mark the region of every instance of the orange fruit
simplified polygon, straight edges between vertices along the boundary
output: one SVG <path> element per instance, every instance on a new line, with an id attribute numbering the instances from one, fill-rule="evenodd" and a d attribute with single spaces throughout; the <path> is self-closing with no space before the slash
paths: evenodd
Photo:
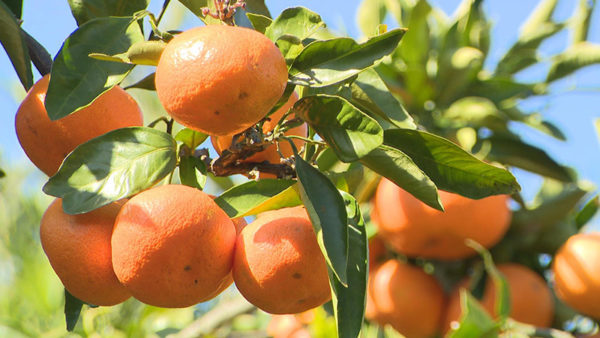
<path id="1" fill-rule="evenodd" d="M 285 314 L 287 315 L 273 315 L 267 327 L 267 333 L 269 337 L 278 338 L 311 338 L 311 334 L 302 324 L 308 324 L 314 317 L 314 313 L 310 312 L 305 312 L 298 315 Z M 305 317 L 311 317 L 307 322 Z"/>
<path id="2" fill-rule="evenodd" d="M 554 274 L 554 280 L 556 293 L 559 299 L 578 311 L 594 318 L 600 319 L 600 233 L 596 232 L 594 233 L 576 234 L 568 239 L 556 253 L 552 267 Z"/>
<path id="3" fill-rule="evenodd" d="M 385 260 L 387 254 L 385 245 L 382 239 L 378 236 L 374 236 L 368 240 L 369 264 L 369 270 L 372 270 L 384 260 Z"/>
<path id="4" fill-rule="evenodd" d="M 298 99 L 298 95 L 294 92 L 285 104 L 270 116 L 269 115 L 270 120 L 264 122 L 262 129 L 263 133 L 266 134 L 272 131 L 275 127 L 277 123 L 283 116 L 293 105 Z M 250 162 L 263 162 L 265 161 L 276 164 L 280 163 L 280 156 L 275 145 L 269 145 L 266 149 L 247 158 L 243 161 Z M 211 139 L 213 146 L 220 156 L 223 151 L 231 146 L 233 135 L 227 135 L 225 136 L 213 136 Z M 303 124 L 299 126 L 292 128 L 285 132 L 285 135 L 293 135 L 306 137 L 307 131 L 307 124 Z M 281 153 L 286 157 L 293 155 L 293 151 L 291 145 L 286 141 L 284 141 L 279 143 Z M 293 141 L 298 150 L 303 146 L 304 142 L 298 139 L 293 139 Z"/>
<path id="5" fill-rule="evenodd" d="M 435 335 L 438 331 L 445 304 L 445 295 L 438 281 L 432 276 L 424 272 L 421 268 L 396 260 L 391 259 L 377 267 L 370 276 L 368 288 L 367 304 L 367 318 L 374 320 L 383 325 L 389 324 L 400 333 L 408 337 L 430 337 Z"/>
<path id="6" fill-rule="evenodd" d="M 155 81 L 158 97 L 169 114 L 178 122 L 190 128 L 212 135 L 225 135 L 238 133 L 255 124 L 265 116 L 283 94 L 287 81 L 287 67 L 283 56 L 274 43 L 261 33 L 251 29 L 222 25 L 209 25 L 188 30 L 174 37 L 166 46 L 157 65 Z"/>
<path id="7" fill-rule="evenodd" d="M 465 239 L 470 238 L 488 248 L 499 242 L 509 227 L 511 216 L 511 212 L 507 204 L 508 196 L 504 195 L 492 196 L 477 200 L 470 199 L 453 193 L 438 191 L 446 212 L 438 211 L 426 205 L 387 179 L 382 179 L 378 186 L 375 197 L 374 208 L 377 215 L 376 223 L 378 230 L 378 234 L 395 250 L 406 255 L 448 260 L 464 258 L 475 254 L 474 250 L 465 245 Z"/>
<path id="8" fill-rule="evenodd" d="M 132 126 L 141 126 L 143 122 L 143 116 L 135 100 L 121 88 L 116 86 L 98 97 L 91 105 L 59 120 L 51 121 L 48 116 L 44 104 L 45 97 L 49 82 L 49 74 L 37 81 L 29 91 L 18 109 L 15 120 L 16 133 L 20 143 L 26 154 L 37 167 L 49 176 L 54 175 L 65 157 L 80 144 L 115 129 Z"/>
<path id="9" fill-rule="evenodd" d="M 290 314 L 299 313 L 318 306 L 329 300 L 331 296 L 325 259 L 320 250 L 312 224 L 304 207 L 294 207 L 265 212 L 242 230 L 237 239 L 233 269 L 233 278 L 238 289 L 247 300 L 264 311 L 274 314 Z"/>
<path id="10" fill-rule="evenodd" d="M 112 237 L 113 266 L 117 277 L 135 298 L 147 304 L 163 307 L 186 307 L 213 298 L 231 283 L 229 276 L 232 266 L 236 232 L 233 222 L 229 218 L 207 194 L 197 189 L 182 185 L 164 185 L 144 191 L 130 199 L 123 207 L 117 218 Z"/>
<path id="11" fill-rule="evenodd" d="M 45 212 L 42 218 L 40 228 L 40 237 L 42 246 L 54 270 L 67 290 L 74 296 L 87 303 L 102 306 L 110 306 L 123 302 L 131 296 L 125 287 L 120 284 L 114 272 L 111 259 L 111 236 L 115 220 L 122 204 L 117 202 L 108 205 L 85 214 L 75 215 L 66 214 L 62 208 L 62 199 L 55 199 Z"/>
<path id="12" fill-rule="evenodd" d="M 509 286 L 511 310 L 509 316 L 517 321 L 541 327 L 549 327 L 552 323 L 554 315 L 554 304 L 552 294 L 544 279 L 535 272 L 527 267 L 516 263 L 506 263 L 497 265 L 497 269 L 503 274 Z M 452 321 L 456 321 L 460 319 L 461 312 L 460 301 L 460 289 L 468 287 L 470 283 L 470 278 L 468 277 L 461 281 L 450 295 L 443 326 L 444 330 L 449 330 Z M 495 286 L 491 277 L 486 280 L 485 290 L 483 297 L 480 301 L 485 310 L 493 316 L 496 316 L 495 307 L 496 294 L 495 293 Z"/>

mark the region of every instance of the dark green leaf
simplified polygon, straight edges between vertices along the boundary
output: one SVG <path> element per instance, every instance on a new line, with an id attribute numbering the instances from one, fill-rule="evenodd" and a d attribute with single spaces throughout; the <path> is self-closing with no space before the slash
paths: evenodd
<path id="1" fill-rule="evenodd" d="M 487 312 L 471 294 L 467 290 L 463 289 L 460 292 L 460 297 L 462 313 L 459 326 L 448 335 L 449 338 L 489 338 L 498 336 L 498 331 L 496 323 L 492 319 Z"/>
<path id="2" fill-rule="evenodd" d="M 20 19 L 22 16 L 22 9 L 23 5 L 22 0 L 1 0 L 0 2 L 4 2 L 4 3 L 12 12 L 15 16 L 16 18 Z"/>
<path id="3" fill-rule="evenodd" d="M 139 81 L 135 83 L 124 88 L 125 89 L 130 89 L 134 88 L 141 89 L 156 91 L 155 84 L 155 74 L 154 72 L 150 74 L 149 74 Z"/>
<path id="4" fill-rule="evenodd" d="M 338 337 L 358 337 L 362 326 L 364 314 L 365 300 L 368 274 L 367 255 L 367 241 L 365 225 L 358 203 L 350 194 L 344 192 L 340 192 L 346 206 L 346 211 L 348 218 L 348 243 L 352 250 L 349 250 L 347 268 L 347 286 L 342 285 L 335 277 L 330 274 L 330 281 L 332 288 L 332 302 L 337 323 Z"/>
<path id="5" fill-rule="evenodd" d="M 192 156 L 186 156 L 180 158 L 179 169 L 179 174 L 180 180 L 182 184 L 202 190 L 203 189 L 207 179 L 207 171 L 206 164 L 200 159 L 196 157 Z"/>
<path id="6" fill-rule="evenodd" d="M 119 83 L 130 71 L 133 65 L 96 60 L 88 57 L 89 53 L 100 53 L 110 55 L 126 52 L 131 45 L 144 39 L 143 35 L 137 20 L 131 17 L 105 17 L 90 20 L 80 27 L 67 38 L 55 59 L 53 66 L 48 90 L 45 101 L 46 109 L 51 120 L 57 120 L 91 104 L 97 97 Z"/>
<path id="7" fill-rule="evenodd" d="M 572 46 L 564 52 L 556 56 L 547 76 L 546 82 L 551 82 L 566 76 L 585 66 L 600 63 L 600 44 L 595 44 L 587 42 L 582 42 Z"/>
<path id="8" fill-rule="evenodd" d="M 377 35 L 377 29 L 380 24 L 383 23 L 387 13 L 387 9 L 385 5 L 385 0 L 363 0 L 356 11 L 357 15 L 357 22 L 359 27 L 361 31 L 364 36 L 369 37 Z"/>
<path id="9" fill-rule="evenodd" d="M 330 180 L 318 170 L 305 161 L 301 157 L 296 155 L 295 159 L 296 169 L 300 186 L 300 196 L 307 210 L 318 238 L 318 242 L 330 268 L 340 283 L 347 287 L 348 280 L 347 276 L 348 256 L 348 237 L 347 214 L 344 201 L 339 192 Z"/>
<path id="10" fill-rule="evenodd" d="M 308 122 L 336 153 L 340 160 L 350 162 L 357 160 L 379 146 L 383 140 L 383 131 L 374 119 L 363 113 L 343 98 L 336 96 L 319 95 L 305 97 L 298 101 L 293 108 L 298 116 Z"/>
<path id="11" fill-rule="evenodd" d="M 4 2 L 0 1 L 0 31 L 0 42 L 6 51 L 11 62 L 24 88 L 27 90 L 33 85 L 33 77 L 28 50 L 24 37 L 12 11 Z"/>
<path id="12" fill-rule="evenodd" d="M 291 35 L 303 40 L 307 38 L 319 28 L 324 26 L 320 16 L 317 14 L 303 7 L 286 8 L 273 22 L 265 31 L 265 35 L 275 42 L 283 35 Z"/>
<path id="13" fill-rule="evenodd" d="M 68 0 L 74 18 L 79 26 L 92 19 L 101 17 L 116 16 L 132 16 L 135 12 L 146 9 L 150 0 Z"/>
<path id="14" fill-rule="evenodd" d="M 481 161 L 451 142 L 441 137 L 426 132 L 402 129 L 403 130 L 387 130 L 384 135 L 384 144 L 402 151 L 409 156 L 414 162 L 435 184 L 438 188 L 463 195 L 470 198 L 477 199 L 498 194 L 509 194 L 519 191 L 520 187 L 512 174 L 506 170 L 488 164 Z"/>
<path id="15" fill-rule="evenodd" d="M 177 133 L 174 139 L 183 143 L 191 149 L 195 149 L 207 139 L 208 135 L 198 131 L 193 130 L 188 128 L 184 128 Z"/>
<path id="16" fill-rule="evenodd" d="M 580 228 L 586 224 L 595 216 L 598 211 L 600 207 L 600 199 L 599 195 L 596 195 L 586 203 L 580 211 L 576 214 L 575 221 L 578 228 Z"/>
<path id="17" fill-rule="evenodd" d="M 492 279 L 494 284 L 495 296 L 494 306 L 495 312 L 501 319 L 503 322 L 508 317 L 511 308 L 510 297 L 510 292 L 508 283 L 505 278 L 496 267 L 493 261 L 492 255 L 490 253 L 485 247 L 473 240 L 467 238 L 466 244 L 478 252 L 483 259 L 486 272 Z"/>
<path id="18" fill-rule="evenodd" d="M 6 176 L 6 174 L 1 168 L 0 170 L 0 178 L 2 178 Z"/>
<path id="19" fill-rule="evenodd" d="M 288 207 L 296 206 L 302 203 L 293 185 L 297 182 L 293 180 L 271 179 L 262 179 L 257 181 L 249 181 L 231 188 L 226 191 L 214 200 L 231 218 L 254 215 L 260 212 Z"/>
<path id="20" fill-rule="evenodd" d="M 412 159 L 401 151 L 386 145 L 382 145 L 361 159 L 361 163 L 377 173 L 389 179 L 397 185 L 428 205 L 436 209 L 443 211 L 443 207 L 438 194 L 437 188 L 427 175 L 414 163 Z"/>
<path id="21" fill-rule="evenodd" d="M 141 191 L 151 187 L 176 168 L 176 141 L 168 134 L 151 128 L 141 127 L 129 127 L 115 130 L 100 136 L 80 145 L 65 159 L 58 172 L 50 178 L 43 188 L 44 192 L 50 195 L 63 198 L 63 208 L 66 213 L 71 214 L 85 213 L 117 200 L 131 196 Z"/>
<path id="22" fill-rule="evenodd" d="M 349 38 L 338 38 L 329 40 L 312 42 L 297 56 L 290 70 L 291 81 L 297 84 L 321 87 L 340 82 L 355 75 L 374 64 L 382 58 L 395 50 L 406 30 L 402 29 L 395 29 L 370 39 L 364 43 L 360 44 Z"/>
<path id="23" fill-rule="evenodd" d="M 489 160 L 497 161 L 504 164 L 518 167 L 538 174 L 544 176 L 556 179 L 565 182 L 572 182 L 573 178 L 567 169 L 552 159 L 545 151 L 541 149 L 526 143 L 516 138 L 498 136 L 494 136 L 482 141 L 492 146 L 488 155 Z"/>
<path id="24" fill-rule="evenodd" d="M 416 126 L 412 118 L 397 99 L 393 96 L 377 72 L 373 69 L 368 69 L 358 74 L 357 80 L 352 83 L 352 102 L 359 106 L 364 107 L 366 111 L 374 113 L 381 118 L 397 127 L 415 130 Z"/>
<path id="25" fill-rule="evenodd" d="M 272 23 L 272 19 L 266 16 L 260 15 L 261 14 L 246 13 L 246 15 L 251 24 L 254 29 L 264 34 L 267 28 Z"/>
<path id="26" fill-rule="evenodd" d="M 85 303 L 72 295 L 65 289 L 64 291 L 65 295 L 65 303 L 64 310 L 66 322 L 66 328 L 69 332 L 73 331 L 76 325 L 80 315 L 82 308 Z"/>

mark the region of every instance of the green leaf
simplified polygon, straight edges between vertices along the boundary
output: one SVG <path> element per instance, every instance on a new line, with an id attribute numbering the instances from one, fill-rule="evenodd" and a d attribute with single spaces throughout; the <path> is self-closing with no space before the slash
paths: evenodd
<path id="1" fill-rule="evenodd" d="M 64 288 L 65 300 L 64 311 L 66 322 L 66 327 L 67 331 L 72 332 L 74 329 L 78 321 L 82 308 L 85 303 L 72 295 Z"/>
<path id="2" fill-rule="evenodd" d="M 580 42 L 586 41 L 588 37 L 592 14 L 596 5 L 596 0 L 588 1 L 590 0 L 579 0 L 579 3 L 575 13 L 570 20 L 572 29 L 572 45 Z"/>
<path id="3" fill-rule="evenodd" d="M 144 37 L 136 19 L 131 17 L 105 17 L 90 20 L 81 26 L 67 38 L 55 59 L 52 69 L 48 91 L 45 100 L 46 109 L 51 120 L 57 120 L 89 105 L 100 95 L 119 83 L 131 70 L 133 65 L 96 60 L 88 57 L 89 53 L 100 53 L 110 55 L 126 52 L 134 43 L 142 41 Z"/>
<path id="4" fill-rule="evenodd" d="M 131 16 L 136 12 L 143 10 L 148 6 L 149 0 L 68 0 L 74 18 L 79 26 L 92 19 L 101 17 L 116 16 Z"/>
<path id="5" fill-rule="evenodd" d="M 361 31 L 364 36 L 369 37 L 377 35 L 377 29 L 379 25 L 383 23 L 387 13 L 387 9 L 385 4 L 385 0 L 363 0 L 356 11 L 357 15 L 357 22 L 359 27 Z"/>
<path id="6" fill-rule="evenodd" d="M 499 76 L 495 76 L 486 79 L 475 81 L 471 86 L 472 95 L 468 96 L 478 96 L 487 98 L 497 105 L 501 102 L 508 99 L 529 97 L 534 94 L 543 94 L 543 87 L 539 87 L 535 84 L 521 83 L 509 77 Z"/>
<path id="7" fill-rule="evenodd" d="M 252 24 L 248 18 L 245 14 L 249 13 L 258 14 L 270 18 L 271 16 L 269 11 L 263 0 L 246 0 L 246 10 L 240 9 L 237 10 L 234 17 L 236 25 L 248 28 L 252 28 Z"/>
<path id="8" fill-rule="evenodd" d="M 0 42 L 3 46 L 24 88 L 27 90 L 33 85 L 33 77 L 27 45 L 20 27 L 11 9 L 4 2 L 0 1 L 0 28 Z"/>
<path id="9" fill-rule="evenodd" d="M 409 130 L 404 129 L 400 130 L 387 130 L 384 135 L 384 144 L 402 151 L 410 157 L 436 185 L 440 189 L 459 194 L 470 198 L 477 199 L 498 194 L 511 194 L 520 190 L 519 185 L 512 174 L 506 170 L 488 164 L 483 162 L 446 139 L 423 131 Z"/>
<path id="10" fill-rule="evenodd" d="M 324 26 L 321 17 L 317 14 L 304 7 L 292 7 L 284 10 L 265 31 L 265 35 L 275 42 L 281 37 L 285 35 L 291 35 L 303 40 L 307 38 L 319 28 Z"/>
<path id="11" fill-rule="evenodd" d="M 461 289 L 460 293 L 460 297 L 462 313 L 458 329 L 452 330 L 448 337 L 451 338 L 489 338 L 498 336 L 498 332 L 497 325 L 486 311 L 472 295 L 465 289 Z"/>
<path id="12" fill-rule="evenodd" d="M 202 190 L 204 188 L 207 178 L 207 168 L 205 163 L 200 159 L 196 157 L 192 156 L 185 156 L 180 158 L 179 167 L 179 174 L 180 180 L 182 184 Z"/>
<path id="13" fill-rule="evenodd" d="M 155 85 L 155 73 L 153 72 L 137 82 L 124 88 L 125 89 L 133 89 L 131 88 L 150 90 L 154 91 L 156 90 Z"/>
<path id="14" fill-rule="evenodd" d="M 352 96 L 352 102 L 357 105 L 364 108 L 366 112 L 371 112 L 381 118 L 395 126 L 400 128 L 415 129 L 416 126 L 412 118 L 397 99 L 393 96 L 377 72 L 373 69 L 368 69 L 358 74 L 357 79 L 351 84 Z"/>
<path id="15" fill-rule="evenodd" d="M 306 46 L 296 58 L 290 70 L 290 80 L 294 83 L 307 86 L 321 87 L 340 82 L 357 74 L 361 71 L 373 65 L 382 58 L 395 50 L 407 29 L 395 29 L 370 39 L 364 43 L 360 44 L 349 38 L 338 38 L 321 41 L 315 41 Z"/>
<path id="16" fill-rule="evenodd" d="M 80 145 L 65 159 L 58 172 L 50 178 L 43 188 L 44 193 L 57 197 L 63 198 L 63 210 L 69 214 L 78 214 L 88 212 L 117 200 L 131 196 L 153 186 L 176 168 L 176 141 L 168 134 L 148 127 L 129 127 L 115 130 L 100 136 Z"/>
<path id="17" fill-rule="evenodd" d="M 547 177 L 553 178 L 565 182 L 572 182 L 573 178 L 568 170 L 553 159 L 543 150 L 513 137 L 493 136 L 482 141 L 485 144 L 489 144 L 491 147 L 487 157 L 493 161 L 497 161 L 504 164 L 518 167 L 525 170 Z"/>
<path id="18" fill-rule="evenodd" d="M 201 132 L 197 131 L 187 128 L 184 128 L 178 132 L 175 136 L 175 140 L 183 143 L 191 149 L 195 149 L 207 139 L 208 135 Z"/>
<path id="19" fill-rule="evenodd" d="M 362 112 L 346 100 L 337 96 L 318 95 L 305 97 L 295 103 L 293 108 L 297 116 L 305 120 L 331 147 L 342 161 L 349 162 L 358 160 L 380 145 L 383 140 L 383 131 L 376 121 Z"/>
<path id="20" fill-rule="evenodd" d="M 246 15 L 251 24 L 254 29 L 264 34 L 267 28 L 271 24 L 273 20 L 269 17 L 257 14 L 250 13 L 246 13 Z"/>
<path id="21" fill-rule="evenodd" d="M 303 160 L 300 156 L 296 155 L 295 159 L 296 169 L 300 186 L 300 195 L 309 215 L 317 236 L 320 247 L 331 270 L 341 284 L 348 286 L 348 277 L 347 272 L 349 247 L 348 238 L 347 214 L 344 200 L 332 182 L 318 170 Z"/>
<path id="22" fill-rule="evenodd" d="M 268 179 L 263 179 L 256 181 L 249 181 L 231 188 L 226 191 L 214 200 L 227 213 L 230 218 L 234 218 L 258 214 L 265 211 L 295 206 L 303 204 L 293 186 L 296 184 L 296 180 Z"/>
<path id="23" fill-rule="evenodd" d="M 542 0 L 530 15 L 522 26 L 521 29 L 521 37 L 525 37 L 536 34 L 540 26 L 543 26 L 544 24 L 552 21 L 552 17 L 558 3 L 558 0 Z"/>
<path id="24" fill-rule="evenodd" d="M 576 226 L 579 228 L 583 227 L 586 224 L 595 216 L 598 211 L 600 207 L 600 199 L 599 195 L 596 195 L 586 203 L 580 211 L 576 214 L 575 219 Z"/>
<path id="25" fill-rule="evenodd" d="M 600 44 L 595 44 L 587 42 L 582 42 L 572 46 L 564 52 L 556 56 L 546 78 L 546 82 L 551 82 L 566 76 L 585 66 L 600 63 Z"/>
<path id="26" fill-rule="evenodd" d="M 431 180 L 413 161 L 410 157 L 401 151 L 386 145 L 382 145 L 361 159 L 361 163 L 377 173 L 387 178 L 406 191 L 433 208 L 443 211 L 443 207 L 439 197 L 437 188 Z"/>
<path id="27" fill-rule="evenodd" d="M 6 174 L 1 168 L 0 170 L 0 178 L 2 178 L 6 176 Z"/>
<path id="28" fill-rule="evenodd" d="M 455 127 L 470 126 L 477 128 L 483 127 L 487 127 L 493 130 L 501 130 L 506 129 L 508 118 L 500 111 L 498 109 L 494 103 L 486 98 L 480 97 L 464 97 L 451 104 L 443 114 L 443 118 L 450 120 Z"/>
<path id="29" fill-rule="evenodd" d="M 1 0 L 0 2 L 3 2 L 12 12 L 16 18 L 20 19 L 22 16 L 22 9 L 23 5 L 22 0 Z"/>
<path id="30" fill-rule="evenodd" d="M 505 278 L 495 266 L 492 256 L 488 250 L 480 244 L 468 238 L 465 242 L 470 247 L 477 251 L 483 260 L 486 272 L 492 278 L 495 289 L 495 299 L 494 306 L 495 312 L 504 322 L 508 317 L 511 309 L 509 285 Z"/>
<path id="31" fill-rule="evenodd" d="M 122 53 L 113 55 L 109 55 L 101 53 L 90 53 L 88 56 L 95 59 L 100 60 L 132 64 L 143 65 L 157 66 L 161 55 L 166 45 L 166 43 L 160 40 L 142 41 L 134 43 L 125 53 Z"/>
<path id="32" fill-rule="evenodd" d="M 367 254 L 367 240 L 365 224 L 357 201 L 349 194 L 344 192 L 340 192 L 346 206 L 346 211 L 348 218 L 348 237 L 349 247 L 353 248 L 348 252 L 347 279 L 348 286 L 342 285 L 335 277 L 330 275 L 330 281 L 332 288 L 332 300 L 335 318 L 337 323 L 338 337 L 358 337 L 363 323 L 366 291 L 368 274 Z"/>

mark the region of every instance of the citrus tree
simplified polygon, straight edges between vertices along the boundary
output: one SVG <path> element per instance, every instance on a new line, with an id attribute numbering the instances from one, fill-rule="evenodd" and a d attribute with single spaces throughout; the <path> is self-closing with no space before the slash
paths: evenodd
<path id="1" fill-rule="evenodd" d="M 489 52 L 491 24 L 478 0 L 465 0 L 451 18 L 424 1 L 365 0 L 358 9 L 359 24 L 366 38 L 359 41 L 330 32 L 318 14 L 301 6 L 271 14 L 263 1 L 179 0 L 205 24 L 184 32 L 160 30 L 160 23 L 170 0 L 165 0 L 160 14 L 147 11 L 148 1 L 68 1 L 78 26 L 54 58 L 20 26 L 22 1 L 0 1 L 1 41 L 27 93 L 16 115 L 16 132 L 23 149 L 34 164 L 49 177 L 42 190 L 55 198 L 40 220 L 40 241 L 51 265 L 65 287 L 64 309 L 68 330 L 74 330 L 83 307 L 112 306 L 131 298 L 158 308 L 185 308 L 214 299 L 233 283 L 252 305 L 270 314 L 295 315 L 323 305 L 325 311 L 273 319 L 269 334 L 276 336 L 307 333 L 305 326 L 312 321 L 312 335 L 350 337 L 384 335 L 475 337 L 509 334 L 559 336 L 593 331 L 598 324 L 573 320 L 578 315 L 600 319 L 600 292 L 597 235 L 575 235 L 597 212 L 598 200 L 571 169 L 556 162 L 541 146 L 525 143 L 512 128 L 516 122 L 564 141 L 561 130 L 538 114 L 522 111 L 521 101 L 550 93 L 550 84 L 583 67 L 600 62 L 600 46 L 586 41 L 595 2 L 582 1 L 567 23 L 552 19 L 558 0 L 542 0 L 521 28 L 520 37 L 491 70 L 483 67 Z M 521 82 L 514 75 L 542 61 L 537 50 L 544 40 L 564 30 L 571 31 L 571 45 L 553 57 L 545 82 Z M 144 114 L 126 90 L 134 88 L 154 92 L 167 113 L 143 126 Z M 509 170 L 515 166 L 546 178 L 534 202 L 526 203 L 520 194 L 521 187 Z M 113 319 L 112 329 L 133 334 L 132 323 L 142 317 L 132 304 L 123 306 L 124 318 Z M 191 325 L 176 333 L 183 336 L 209 333 L 222 322 L 202 327 Z M 154 67 L 146 76 L 131 82 L 132 69 L 141 66 Z M 203 192 L 209 179 L 225 190 L 216 197 Z M 231 318 L 249 309 L 243 305 L 230 310 Z M 32 63 L 43 77 L 33 84 Z M 401 29 L 382 24 L 390 15 Z M 287 333 L 275 324 L 287 317 Z M 231 179 L 233 175 L 244 175 L 248 180 Z"/>

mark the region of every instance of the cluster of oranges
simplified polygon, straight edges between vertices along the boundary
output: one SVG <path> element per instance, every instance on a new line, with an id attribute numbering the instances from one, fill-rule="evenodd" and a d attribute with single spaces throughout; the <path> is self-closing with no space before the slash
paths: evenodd
<path id="1" fill-rule="evenodd" d="M 276 314 L 299 313 L 323 304 L 331 298 L 326 263 L 307 213 L 303 207 L 282 209 L 263 213 L 249 225 L 242 219 L 232 219 L 213 201 L 213 197 L 197 189 L 183 185 L 167 184 L 148 189 L 128 199 L 115 202 L 85 214 L 69 215 L 63 211 L 61 199 L 55 199 L 43 216 L 40 229 L 42 246 L 53 268 L 69 292 L 87 303 L 106 306 L 114 305 L 133 297 L 147 304 L 162 307 L 187 307 L 213 298 L 233 283 L 248 300 L 265 311 Z M 156 73 L 156 89 L 159 98 L 173 119 L 185 126 L 209 134 L 218 153 L 229 147 L 234 135 L 262 121 L 262 131 L 266 134 L 272 132 L 276 124 L 298 99 L 296 93 L 269 119 L 263 119 L 282 96 L 287 82 L 287 66 L 279 49 L 265 36 L 250 29 L 217 25 L 192 29 L 180 34 L 170 41 L 160 58 Z M 142 125 L 142 114 L 134 100 L 122 88 L 116 87 L 104 93 L 89 106 L 57 121 L 50 121 L 43 105 L 50 77 L 44 76 L 30 91 L 17 112 L 16 127 L 20 143 L 33 163 L 48 175 L 56 174 L 64 158 L 80 144 L 114 129 Z M 282 144 L 279 150 L 273 145 L 245 160 L 279 162 L 281 152 L 285 157 L 292 154 L 291 146 Z M 306 135 L 306 124 L 286 131 L 300 135 Z"/>
<path id="2" fill-rule="evenodd" d="M 440 197 L 445 207 L 444 214 L 429 207 L 384 178 L 378 186 L 373 203 L 372 217 L 379 233 L 369 241 L 370 271 L 365 317 L 382 325 L 389 325 L 408 337 L 429 337 L 456 328 L 461 315 L 460 290 L 472 287 L 471 277 L 465 276 L 447 293 L 434 275 L 429 274 L 422 268 L 397 259 L 388 259 L 387 249 L 408 257 L 420 257 L 445 261 L 466 258 L 475 254 L 474 250 L 465 244 L 467 237 L 489 248 L 498 243 L 508 229 L 511 216 L 507 196 L 493 196 L 476 201 L 446 192 L 440 192 Z M 600 234 L 579 234 L 570 238 L 556 254 L 552 266 L 557 296 L 575 309 L 594 318 L 600 318 L 600 279 L 597 272 L 600 265 Z M 551 327 L 554 317 L 554 298 L 546 280 L 536 272 L 525 266 L 515 263 L 497 264 L 498 271 L 504 276 L 509 288 L 511 309 L 509 316 L 517 321 L 541 327 Z M 488 278 L 484 287 L 484 293 L 480 301 L 484 309 L 494 317 L 498 315 L 495 308 L 496 296 L 495 286 L 492 278 Z"/>

